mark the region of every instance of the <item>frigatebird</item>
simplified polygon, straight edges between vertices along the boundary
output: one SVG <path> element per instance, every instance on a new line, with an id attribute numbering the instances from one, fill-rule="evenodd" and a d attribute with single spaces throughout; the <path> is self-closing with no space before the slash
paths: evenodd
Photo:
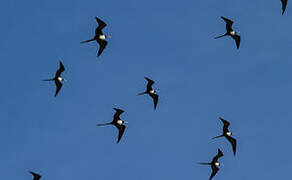
<path id="1" fill-rule="evenodd" d="M 96 41 L 100 46 L 97 56 L 98 57 L 99 57 L 105 48 L 108 42 L 105 40 L 109 38 L 109 36 L 104 35 L 102 31 L 103 28 L 107 26 L 107 24 L 103 21 L 97 17 L 96 16 L 96 20 L 98 24 L 98 26 L 95 31 L 95 35 L 94 38 L 93 38 L 89 40 L 83 41 L 80 43 L 85 43 L 93 41 Z"/>
<path id="2" fill-rule="evenodd" d="M 123 124 L 127 123 L 127 122 L 120 119 L 120 115 L 125 112 L 122 110 L 117 108 L 113 108 L 116 112 L 113 117 L 113 118 L 112 122 L 108 123 L 101 124 L 97 124 L 97 126 L 103 126 L 110 125 L 114 125 L 119 131 L 117 143 L 119 143 L 121 139 L 126 128 L 127 127 Z"/>
<path id="3" fill-rule="evenodd" d="M 230 125 L 230 123 L 224 119 L 220 117 L 219 118 L 222 122 L 224 124 L 223 127 L 223 134 L 219 136 L 213 138 L 213 139 L 217 138 L 224 137 L 231 143 L 234 155 L 235 157 L 236 151 L 236 147 L 237 143 L 236 138 L 235 140 L 232 136 L 232 134 L 228 129 L 228 128 Z"/>
<path id="4" fill-rule="evenodd" d="M 63 81 L 67 81 L 65 79 L 61 77 L 61 73 L 65 71 L 64 65 L 63 65 L 61 61 L 59 61 L 60 66 L 56 73 L 54 78 L 50 79 L 42 80 L 45 81 L 54 81 L 56 86 L 56 88 L 55 97 L 56 97 L 62 87 L 63 84 L 62 83 Z"/>
<path id="5" fill-rule="evenodd" d="M 230 20 L 222 16 L 221 17 L 226 23 L 226 33 L 223 35 L 219 36 L 214 39 L 216 39 L 226 36 L 230 36 L 235 40 L 237 48 L 238 49 L 240 45 L 241 38 L 237 33 L 237 32 L 232 29 L 233 21 Z"/>
<path id="6" fill-rule="evenodd" d="M 281 0 L 282 4 L 282 15 L 283 15 L 286 9 L 287 4 L 288 0 Z"/>
<path id="7" fill-rule="evenodd" d="M 218 161 L 219 158 L 223 156 L 223 155 L 222 151 L 218 148 L 218 152 L 216 156 L 213 158 L 211 163 L 199 163 L 202 165 L 207 165 L 211 166 L 212 170 L 212 173 L 209 179 L 210 180 L 214 177 L 219 170 L 220 163 Z"/>
<path id="8" fill-rule="evenodd" d="M 138 94 L 138 95 L 142 95 L 147 94 L 153 99 L 154 105 L 154 109 L 156 109 L 158 101 L 159 96 L 155 93 L 157 92 L 152 88 L 152 86 L 155 82 L 147 77 L 144 78 L 149 82 L 147 84 L 146 91 Z"/>
<path id="9" fill-rule="evenodd" d="M 38 180 L 42 177 L 40 175 L 31 171 L 28 172 L 31 173 L 33 176 L 33 180 Z"/>

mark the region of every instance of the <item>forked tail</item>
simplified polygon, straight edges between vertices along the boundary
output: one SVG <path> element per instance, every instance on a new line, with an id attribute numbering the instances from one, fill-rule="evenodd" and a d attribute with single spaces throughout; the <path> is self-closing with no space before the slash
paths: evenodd
<path id="1" fill-rule="evenodd" d="M 221 38 L 225 36 L 227 36 L 227 34 L 226 34 L 219 36 L 215 37 L 215 39 Z"/>
<path id="2" fill-rule="evenodd" d="M 42 81 L 54 81 L 56 79 L 53 78 L 51 79 L 46 79 Z"/>
<path id="3" fill-rule="evenodd" d="M 148 93 L 146 92 L 141 92 L 143 93 L 139 93 L 136 95 L 143 95 Z"/>
<path id="4" fill-rule="evenodd" d="M 113 123 L 106 123 L 102 124 L 97 124 L 97 126 L 102 126 L 111 125 Z"/>
<path id="5" fill-rule="evenodd" d="M 201 165 L 211 165 L 211 163 L 198 163 Z"/>
<path id="6" fill-rule="evenodd" d="M 219 138 L 225 136 L 223 135 L 219 135 L 221 136 L 217 136 L 213 138 L 211 139 L 214 139 Z"/>
<path id="7" fill-rule="evenodd" d="M 94 37 L 93 39 L 87 40 L 80 42 L 81 44 L 84 43 L 90 42 L 95 40 Z"/>

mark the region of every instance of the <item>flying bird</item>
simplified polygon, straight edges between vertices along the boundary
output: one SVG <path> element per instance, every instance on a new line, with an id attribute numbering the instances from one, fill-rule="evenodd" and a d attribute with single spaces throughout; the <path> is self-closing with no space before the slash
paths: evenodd
<path id="1" fill-rule="evenodd" d="M 144 78 L 149 82 L 147 84 L 146 91 L 138 94 L 138 95 L 142 95 L 147 94 L 153 99 L 154 105 L 154 109 L 156 109 L 158 101 L 159 96 L 155 93 L 157 92 L 152 88 L 152 86 L 155 82 L 147 77 Z"/>
<path id="2" fill-rule="evenodd" d="M 119 143 L 123 135 L 126 128 L 127 127 L 123 124 L 127 123 L 127 122 L 120 119 L 120 115 L 125 112 L 123 110 L 116 108 L 112 108 L 117 112 L 114 115 L 112 122 L 108 123 L 101 124 L 97 124 L 97 126 L 103 126 L 110 125 L 114 125 L 119 131 L 117 143 Z"/>
<path id="3" fill-rule="evenodd" d="M 225 21 L 226 25 L 226 33 L 223 35 L 219 36 L 214 39 L 216 39 L 226 36 L 230 36 L 235 40 L 237 48 L 238 49 L 240 45 L 241 38 L 237 33 L 237 32 L 232 29 L 233 21 L 230 20 L 222 16 L 220 17 Z"/>
<path id="4" fill-rule="evenodd" d="M 31 173 L 33 176 L 33 180 L 38 180 L 42 177 L 40 175 L 31 171 L 28 172 Z"/>
<path id="5" fill-rule="evenodd" d="M 105 40 L 111 37 L 105 35 L 104 33 L 103 35 L 102 29 L 108 25 L 103 21 L 97 17 L 96 16 L 96 20 L 98 24 L 98 26 L 95 31 L 95 35 L 92 39 L 80 42 L 83 43 L 85 43 L 93 41 L 96 41 L 100 46 L 97 56 L 98 57 L 99 57 L 107 45 L 108 42 Z"/>
<path id="6" fill-rule="evenodd" d="M 56 86 L 55 98 L 57 96 L 59 92 L 62 87 L 63 84 L 62 83 L 63 81 L 67 81 L 65 79 L 61 77 L 61 73 L 65 71 L 64 65 L 63 65 L 61 61 L 59 61 L 60 66 L 56 73 L 54 78 L 50 79 L 42 80 L 45 81 L 54 81 Z"/>
<path id="7" fill-rule="evenodd" d="M 286 9 L 287 4 L 288 0 L 281 0 L 282 4 L 282 15 L 283 15 Z"/>
<path id="8" fill-rule="evenodd" d="M 202 165 L 207 165 L 211 166 L 212 170 L 212 173 L 209 179 L 210 180 L 214 177 L 219 170 L 220 163 L 218 161 L 219 158 L 223 156 L 223 155 L 222 151 L 218 148 L 218 152 L 217 154 L 213 159 L 211 163 L 199 163 Z"/>
<path id="9" fill-rule="evenodd" d="M 236 147 L 237 143 L 236 138 L 235 140 L 232 136 L 232 134 L 228 129 L 228 128 L 230 125 L 230 123 L 224 119 L 220 117 L 219 119 L 221 120 L 224 125 L 223 126 L 223 134 L 219 136 L 213 138 L 213 139 L 217 138 L 224 137 L 231 143 L 234 155 L 235 157 L 236 151 Z"/>

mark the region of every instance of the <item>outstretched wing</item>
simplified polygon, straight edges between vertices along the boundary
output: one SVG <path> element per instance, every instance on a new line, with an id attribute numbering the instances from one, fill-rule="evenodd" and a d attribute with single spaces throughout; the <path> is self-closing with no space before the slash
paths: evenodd
<path id="1" fill-rule="evenodd" d="M 224 156 L 224 155 L 220 149 L 218 149 L 218 151 L 217 155 L 213 158 L 212 162 L 216 162 L 217 162 L 220 157 Z M 212 163 L 212 164 L 213 164 L 214 163 Z"/>
<path id="2" fill-rule="evenodd" d="M 56 78 L 55 82 L 56 86 L 55 98 L 57 96 L 62 87 L 62 83 L 58 80 Z"/>
<path id="3" fill-rule="evenodd" d="M 100 46 L 97 56 L 99 57 L 105 48 L 107 44 L 107 41 L 105 40 L 98 39 L 96 40 Z"/>
<path id="4" fill-rule="evenodd" d="M 38 180 L 42 177 L 40 175 L 31 171 L 28 172 L 31 173 L 33 176 L 33 180 Z"/>
<path id="5" fill-rule="evenodd" d="M 116 108 L 112 108 L 117 112 L 114 114 L 113 121 L 114 122 L 120 119 L 120 116 L 123 112 L 124 114 L 124 111 L 120 109 Z"/>
<path id="6" fill-rule="evenodd" d="M 56 73 L 55 77 L 58 77 L 62 75 L 60 74 L 64 71 L 65 71 L 64 65 L 63 65 L 61 61 L 59 61 L 60 66 L 59 67 L 59 68 Z"/>
<path id="7" fill-rule="evenodd" d="M 281 0 L 282 4 L 282 16 L 284 14 L 287 4 L 288 0 Z"/>
<path id="8" fill-rule="evenodd" d="M 231 37 L 235 40 L 236 44 L 238 50 L 240 46 L 241 37 L 239 35 L 235 35 Z"/>
<path id="9" fill-rule="evenodd" d="M 106 26 L 108 25 L 103 21 L 97 17 L 96 16 L 96 20 L 99 26 L 96 28 L 95 34 L 102 34 L 102 29 Z"/>
<path id="10" fill-rule="evenodd" d="M 215 166 L 211 166 L 212 168 L 212 173 L 209 179 L 210 180 L 216 175 L 219 170 L 219 168 Z"/>
<path id="11" fill-rule="evenodd" d="M 230 124 L 228 121 L 220 117 L 219 118 L 222 122 L 224 124 L 223 129 L 224 132 L 228 132 L 228 128 Z"/>
<path id="12" fill-rule="evenodd" d="M 236 149 L 237 143 L 236 139 L 234 139 L 234 138 L 230 136 L 226 136 L 227 140 L 231 143 L 234 155 L 235 157 L 236 153 Z"/>
<path id="13" fill-rule="evenodd" d="M 154 105 L 154 109 L 156 109 L 158 102 L 158 98 L 160 97 L 156 94 L 149 94 L 153 100 Z"/>
<path id="14" fill-rule="evenodd" d="M 226 30 L 229 31 L 227 32 L 232 31 L 232 29 L 233 21 L 230 20 L 222 16 L 221 17 L 226 23 Z"/>
<path id="15" fill-rule="evenodd" d="M 144 78 L 148 81 L 147 87 L 147 91 L 148 91 L 152 90 L 152 86 L 155 82 L 149 78 L 147 77 Z"/>
<path id="16" fill-rule="evenodd" d="M 119 143 L 123 135 L 126 128 L 126 126 L 124 125 L 116 125 L 116 127 L 117 127 L 119 131 L 117 143 Z"/>

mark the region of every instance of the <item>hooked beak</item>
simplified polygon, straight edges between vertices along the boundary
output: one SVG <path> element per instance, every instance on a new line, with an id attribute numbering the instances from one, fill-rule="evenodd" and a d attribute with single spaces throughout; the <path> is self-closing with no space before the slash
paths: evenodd
<path id="1" fill-rule="evenodd" d="M 126 121 L 124 121 L 124 124 L 128 124 L 128 122 Z"/>

